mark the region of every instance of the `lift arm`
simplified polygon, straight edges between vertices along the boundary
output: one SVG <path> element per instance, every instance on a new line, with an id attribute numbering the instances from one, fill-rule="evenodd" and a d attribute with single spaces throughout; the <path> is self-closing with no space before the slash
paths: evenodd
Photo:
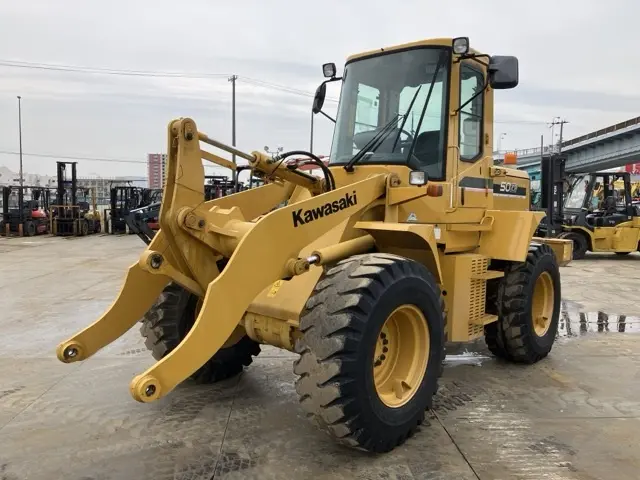
<path id="1" fill-rule="evenodd" d="M 169 125 L 169 153 L 167 183 L 160 212 L 160 230 L 130 270 L 118 298 L 107 312 L 91 326 L 58 346 L 58 357 L 65 363 L 87 358 L 128 330 L 149 309 L 168 281 L 174 281 L 204 299 L 193 326 L 181 343 L 159 362 L 133 379 L 130 385 L 131 394 L 138 401 L 148 402 L 164 396 L 200 367 L 219 350 L 239 324 L 252 300 L 273 282 L 306 273 L 310 263 L 300 261 L 300 251 L 322 235 L 363 210 L 385 194 L 387 175 L 378 173 L 353 184 L 324 193 L 318 193 L 319 181 L 270 162 L 267 157 L 255 151 L 250 162 L 255 169 L 275 179 L 272 183 L 209 202 L 204 202 L 204 171 L 198 139 L 202 140 L 192 119 L 179 119 Z M 230 259 L 223 271 L 219 273 L 215 259 L 221 256 Z M 296 201 L 282 206 L 292 195 L 296 195 Z"/>

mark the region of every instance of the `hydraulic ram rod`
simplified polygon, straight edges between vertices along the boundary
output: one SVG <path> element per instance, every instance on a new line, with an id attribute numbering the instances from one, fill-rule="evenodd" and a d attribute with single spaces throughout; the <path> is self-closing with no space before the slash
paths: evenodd
<path id="1" fill-rule="evenodd" d="M 252 162 L 255 162 L 255 157 L 233 147 L 217 141 L 210 138 L 204 133 L 198 132 L 198 136 L 199 140 L 210 145 L 223 150 Z"/>

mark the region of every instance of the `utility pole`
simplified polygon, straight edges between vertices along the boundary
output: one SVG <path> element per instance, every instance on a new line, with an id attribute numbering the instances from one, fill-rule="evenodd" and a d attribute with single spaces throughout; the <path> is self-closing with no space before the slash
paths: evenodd
<path id="1" fill-rule="evenodd" d="M 238 77 L 237 75 L 233 75 L 228 79 L 232 84 L 232 146 L 236 148 L 236 81 Z M 235 186 L 237 182 L 237 172 L 234 170 L 232 173 L 232 179 Z M 236 165 L 236 155 L 232 153 L 232 162 Z"/>
<path id="2" fill-rule="evenodd" d="M 19 138 L 19 182 L 22 190 L 23 184 L 23 164 L 22 141 L 21 117 L 21 96 L 17 96 L 18 102 Z"/>
<path id="3" fill-rule="evenodd" d="M 554 129 L 555 125 L 560 125 L 560 129 L 558 145 L 558 153 L 560 153 L 562 148 L 563 132 L 563 128 L 564 124 L 569 123 L 569 122 L 565 120 L 560 117 L 554 117 L 550 125 L 552 129 L 552 146 L 553 148 L 554 136 Z"/>
<path id="4" fill-rule="evenodd" d="M 564 120 L 563 119 L 560 123 L 560 132 L 559 136 L 558 153 L 561 153 L 562 148 L 563 134 L 563 127 L 565 123 L 569 123 L 568 121 Z"/>

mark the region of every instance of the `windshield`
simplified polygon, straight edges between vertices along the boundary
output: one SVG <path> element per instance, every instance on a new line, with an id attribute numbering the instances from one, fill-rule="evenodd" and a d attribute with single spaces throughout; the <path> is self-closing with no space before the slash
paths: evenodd
<path id="1" fill-rule="evenodd" d="M 330 159 L 330 164 L 345 164 L 366 145 L 367 150 L 365 155 L 359 160 L 359 164 L 409 164 L 412 169 L 425 171 L 432 179 L 442 179 L 444 175 L 445 141 L 444 136 L 448 94 L 447 89 L 450 49 L 438 48 L 421 48 L 371 57 L 348 64 L 345 69 L 341 96 Z M 391 123 L 391 127 L 379 142 L 370 145 L 372 138 Z"/>
<path id="2" fill-rule="evenodd" d="M 573 187 L 566 199 L 564 207 L 571 209 L 579 209 L 583 207 L 587 188 L 588 186 L 588 180 L 585 176 L 581 176 L 572 179 L 572 183 Z"/>

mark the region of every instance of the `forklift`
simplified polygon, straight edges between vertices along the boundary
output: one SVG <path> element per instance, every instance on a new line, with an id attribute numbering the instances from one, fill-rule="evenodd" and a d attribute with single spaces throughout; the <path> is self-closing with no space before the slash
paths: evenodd
<path id="1" fill-rule="evenodd" d="M 133 186 L 129 180 L 126 185 L 119 185 L 113 186 L 113 181 L 110 185 L 110 212 L 108 224 L 105 229 L 112 234 L 120 234 L 127 233 L 127 229 L 126 218 L 130 211 L 143 206 L 143 195 L 142 188 Z"/>
<path id="2" fill-rule="evenodd" d="M 235 192 L 239 192 L 253 188 L 256 188 L 263 185 L 268 182 L 264 178 L 256 177 L 252 174 L 254 173 L 250 165 L 242 165 L 236 167 L 236 177 Z M 249 177 L 248 184 L 239 181 L 239 177 L 241 172 L 246 170 L 250 171 L 249 172 Z"/>
<path id="3" fill-rule="evenodd" d="M 130 232 L 135 233 L 148 245 L 154 237 L 155 233 L 159 228 L 158 220 L 162 198 L 162 191 L 149 190 L 149 202 L 138 208 L 130 210 L 125 220 Z M 205 183 L 204 188 L 205 200 L 208 201 L 242 191 L 264 185 L 265 180 L 250 176 L 248 186 L 236 179 L 236 182 L 226 176 L 219 176 L 211 175 L 205 177 Z M 238 166 L 236 169 L 237 174 L 244 170 L 250 170 L 250 166 Z"/>
<path id="4" fill-rule="evenodd" d="M 113 181 L 110 187 L 110 208 L 108 208 L 110 221 L 107 230 L 112 234 L 137 233 L 131 229 L 127 221 L 131 211 L 138 210 L 153 204 L 161 203 L 162 195 L 162 189 L 154 189 L 132 186 L 130 181 L 127 181 L 127 185 L 121 185 L 113 186 Z"/>
<path id="5" fill-rule="evenodd" d="M 46 187 L 34 186 L 4 186 L 2 189 L 2 219 L 0 222 L 0 235 L 9 236 L 13 234 L 30 237 L 35 235 L 47 233 L 48 229 L 49 191 Z"/>
<path id="6" fill-rule="evenodd" d="M 547 210 L 547 215 L 540 225 L 538 235 L 573 240 L 573 259 L 583 259 L 588 251 L 595 252 L 606 252 L 624 255 L 640 250 L 640 205 L 633 204 L 631 180 L 629 172 L 605 172 L 573 173 L 568 177 L 564 171 L 566 157 L 555 155 L 542 158 L 542 183 L 550 184 L 551 188 L 542 188 L 541 206 Z"/>
<path id="7" fill-rule="evenodd" d="M 101 232 L 101 217 L 96 205 L 96 194 L 95 189 L 78 187 L 77 182 L 77 162 L 63 162 L 57 161 L 57 178 L 56 199 L 51 206 L 52 212 L 50 216 L 50 231 L 53 235 L 62 236 L 83 236 Z"/>
<path id="8" fill-rule="evenodd" d="M 205 200 L 207 201 L 222 197 L 235 192 L 235 187 L 233 181 L 226 176 L 207 175 L 205 178 L 204 193 L 205 191 Z"/>

